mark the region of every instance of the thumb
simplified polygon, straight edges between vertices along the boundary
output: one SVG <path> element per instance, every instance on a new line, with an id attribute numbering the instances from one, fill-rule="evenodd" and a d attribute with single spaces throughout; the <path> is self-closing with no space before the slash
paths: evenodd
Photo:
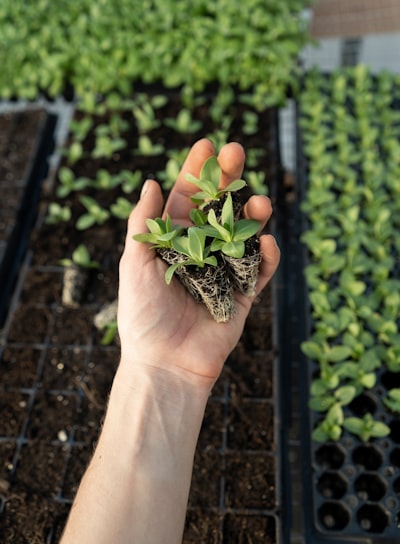
<path id="1" fill-rule="evenodd" d="M 163 198 L 160 186 L 155 180 L 147 180 L 144 184 L 141 193 L 139 201 L 131 213 L 128 220 L 127 231 L 125 242 L 124 256 L 130 258 L 137 254 L 138 249 L 145 248 L 146 250 L 145 254 L 150 254 L 147 246 L 141 242 L 137 242 L 132 239 L 133 235 L 147 232 L 148 230 L 145 219 L 158 217 L 162 215 L 163 202 Z"/>
<path id="2" fill-rule="evenodd" d="M 139 202 L 137 204 L 131 213 L 128 220 L 127 237 L 131 239 L 134 234 L 144 233 L 148 231 L 146 224 L 146 219 L 158 217 L 161 216 L 163 205 L 163 199 L 161 189 L 158 183 L 153 180 L 146 180 L 142 188 Z"/>

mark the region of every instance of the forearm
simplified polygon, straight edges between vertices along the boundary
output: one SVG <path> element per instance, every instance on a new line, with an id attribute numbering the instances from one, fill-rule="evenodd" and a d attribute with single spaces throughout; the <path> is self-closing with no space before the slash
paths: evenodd
<path id="1" fill-rule="evenodd" d="M 194 452 L 207 400 L 207 391 L 198 389 L 193 385 L 158 369 L 137 372 L 128 376 L 126 364 L 116 375 L 102 432 L 92 460 L 79 488 L 61 544 L 121 544 L 125 543 L 172 544 L 181 542 L 192 471 Z"/>

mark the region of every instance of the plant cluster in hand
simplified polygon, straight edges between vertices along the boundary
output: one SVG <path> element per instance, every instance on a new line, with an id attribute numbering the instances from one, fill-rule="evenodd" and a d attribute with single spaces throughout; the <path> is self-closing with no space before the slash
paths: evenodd
<path id="1" fill-rule="evenodd" d="M 395 106 L 400 90 L 397 78 L 385 72 L 373 77 L 365 67 L 359 66 L 353 69 L 340 70 L 327 77 L 314 72 L 307 75 L 300 105 L 303 146 L 308 166 L 308 185 L 302 207 L 308 226 L 301 238 L 308 249 L 309 263 L 305 271 L 312 321 L 310 336 L 302 345 L 303 353 L 318 366 L 311 384 L 310 407 L 318 413 L 312 437 L 318 441 L 339 440 L 344 429 L 359 436 L 364 441 L 390 434 L 390 428 L 385 422 L 374 419 L 374 413 L 359 417 L 351 412 L 352 401 L 367 390 L 374 391 L 378 373 L 387 372 L 389 376 L 400 371 L 400 281 L 399 277 L 400 229 L 400 111 Z M 381 401 L 381 408 L 393 414 L 400 409 L 398 390 L 394 389 Z"/>
<path id="2" fill-rule="evenodd" d="M 166 283 L 170 284 L 175 273 L 196 301 L 204 303 L 215 320 L 219 322 L 226 322 L 235 314 L 234 288 L 246 295 L 254 295 L 258 274 L 258 269 L 261 258 L 257 234 L 260 228 L 259 222 L 241 217 L 241 206 L 237 199 L 237 192 L 247 184 L 241 179 L 235 180 L 223 189 L 219 188 L 221 170 L 216 157 L 212 156 L 204 163 L 199 178 L 187 173 L 186 179 L 200 188 L 191 198 L 196 207 L 192 208 L 190 215 L 193 224 L 188 227 L 172 224 L 171 217 L 147 219 L 148 233 L 134 235 L 136 241 L 150 243 L 164 261 L 169 265 L 165 274 Z"/>

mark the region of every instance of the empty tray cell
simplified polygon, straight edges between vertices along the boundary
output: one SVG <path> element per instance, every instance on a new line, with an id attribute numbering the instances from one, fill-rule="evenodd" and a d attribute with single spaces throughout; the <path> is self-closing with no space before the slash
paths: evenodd
<path id="1" fill-rule="evenodd" d="M 337 531 L 341 531 L 345 529 L 350 522 L 350 514 L 349 510 L 345 507 L 343 503 L 339 502 L 324 502 L 318 510 L 318 517 L 319 521 L 326 530 Z"/>
<path id="2" fill-rule="evenodd" d="M 373 504 L 365 504 L 358 510 L 357 515 L 357 520 L 362 530 L 372 533 L 383 533 L 389 525 L 389 516 L 386 510 L 382 506 Z"/>
<path id="3" fill-rule="evenodd" d="M 234 508 L 271 509 L 276 506 L 276 494 L 274 472 L 275 461 L 273 457 L 267 455 L 255 454 L 248 454 L 247 456 L 242 452 L 228 454 L 226 461 L 225 505 Z"/>
<path id="4" fill-rule="evenodd" d="M 324 469 L 333 469 L 333 470 L 341 468 L 345 461 L 346 455 L 342 447 L 338 445 L 334 444 L 324 444 L 316 451 L 315 458 L 317 463 Z"/>
<path id="5" fill-rule="evenodd" d="M 40 357 L 43 351 L 28 347 L 19 348 L 10 346 L 5 348 L 0 359 L 0 383 L 5 383 L 4 379 L 6 375 L 8 386 L 22 388 L 30 388 L 34 386 L 38 376 Z"/>
<path id="6" fill-rule="evenodd" d="M 247 542 L 263 544 L 273 544 L 277 542 L 276 537 L 276 521 L 273 516 L 237 515 L 230 515 L 228 514 L 224 521 L 224 542 L 228 542 L 247 543 Z M 249 532 L 251 535 L 251 540 L 248 539 Z"/>
<path id="7" fill-rule="evenodd" d="M 371 445 L 357 446 L 352 453 L 352 460 L 355 465 L 357 465 L 366 470 L 377 470 L 382 466 L 383 462 L 383 456 L 381 452 L 375 446 Z"/>
<path id="8" fill-rule="evenodd" d="M 1 415 L 0 422 L 0 437 L 12 438 L 16 438 L 20 435 L 24 423 L 28 415 L 29 405 L 29 395 L 18 392 L 10 391 L 0 391 L 0 411 Z"/>
<path id="9" fill-rule="evenodd" d="M 318 480 L 317 485 L 317 490 L 324 498 L 329 499 L 340 499 L 346 494 L 348 487 L 348 483 L 344 477 L 338 472 L 330 471 L 322 474 Z"/>
<path id="10" fill-rule="evenodd" d="M 385 483 L 378 474 L 362 474 L 355 480 L 354 484 L 354 488 L 357 495 L 360 499 L 365 500 L 374 501 L 378 501 L 384 497 L 387 491 L 387 487 Z"/>

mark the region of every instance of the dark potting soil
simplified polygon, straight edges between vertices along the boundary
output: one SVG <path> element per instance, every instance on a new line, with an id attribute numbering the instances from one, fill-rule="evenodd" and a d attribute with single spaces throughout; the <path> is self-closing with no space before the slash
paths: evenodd
<path id="1" fill-rule="evenodd" d="M 93 325 L 93 317 L 103 305 L 113 300 L 117 295 L 118 263 L 124 243 L 125 221 L 112 219 L 101 225 L 79 233 L 73 225 L 83 210 L 78 193 L 72 193 L 65 199 L 56 199 L 55 188 L 42 191 L 41 210 L 52 200 L 71 207 L 72 221 L 48 226 L 40 216 L 32 234 L 11 310 L 3 331 L 0 346 L 0 542 L 5 543 L 58 543 L 81 477 L 90 459 L 104 415 L 108 394 L 119 357 L 118 344 L 101 345 L 102 334 Z M 229 358 L 208 404 L 197 447 L 183 543 L 276 543 L 279 531 L 279 448 L 276 425 L 278 419 L 275 384 L 274 310 L 272 290 L 269 286 L 256 300 L 239 343 Z M 95 178 L 99 167 L 112 171 L 143 169 L 143 179 L 165 167 L 167 156 L 143 157 L 131 154 L 137 143 L 138 133 L 131 118 L 129 128 L 123 135 L 129 146 L 108 159 L 82 159 L 72 166 L 76 174 Z M 61 303 L 63 269 L 58 260 L 69 256 L 80 243 L 85 243 L 92 258 L 102 263 L 100 270 L 92 272 L 80 309 L 67 309 Z M 242 135 L 239 122 L 234 123 L 229 139 L 264 150 L 259 163 L 270 185 L 276 184 L 277 168 L 275 120 L 273 111 L 261 113 L 258 133 L 252 136 Z M 206 123 L 202 133 L 181 135 L 170 129 L 157 128 L 152 134 L 153 140 L 177 149 L 189 146 L 200 137 L 216 129 L 209 119 L 207 105 L 196 109 L 196 115 Z M 118 189 L 107 192 L 91 189 L 90 193 L 106 208 L 119 196 Z M 179 108 L 179 100 L 171 100 L 161 113 L 166 117 L 174 117 Z M 0 169 L 9 160 L 6 142 L 0 138 Z M 85 149 L 90 150 L 94 140 L 94 128 L 84 142 Z M 14 162 L 21 167 L 26 158 L 26 150 L 20 145 L 21 156 Z M 246 108 L 238 103 L 235 113 L 238 119 Z M 28 145 L 27 130 L 23 127 L 23 140 Z M 136 192 L 126 197 L 135 202 Z"/>

